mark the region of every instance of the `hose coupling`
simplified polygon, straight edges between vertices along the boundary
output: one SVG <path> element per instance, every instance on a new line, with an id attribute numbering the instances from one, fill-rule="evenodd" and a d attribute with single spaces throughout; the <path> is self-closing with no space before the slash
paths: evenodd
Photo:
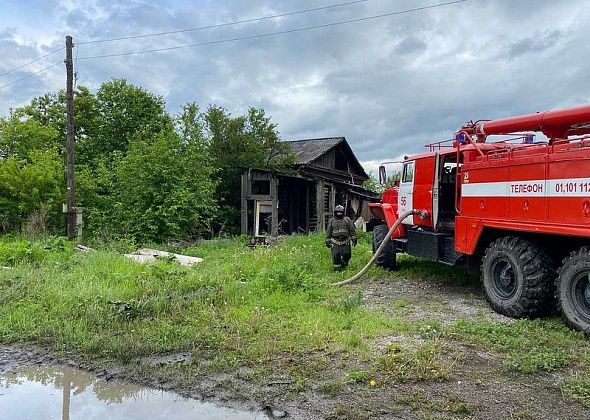
<path id="1" fill-rule="evenodd" d="M 429 212 L 426 210 L 414 210 L 414 214 L 418 215 L 419 218 L 423 220 L 425 220 L 429 218 Z"/>

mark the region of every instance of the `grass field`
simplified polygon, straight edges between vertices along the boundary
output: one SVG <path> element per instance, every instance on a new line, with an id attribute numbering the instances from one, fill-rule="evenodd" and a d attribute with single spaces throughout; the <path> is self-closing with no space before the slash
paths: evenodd
<path id="1" fill-rule="evenodd" d="M 582 334 L 568 330 L 557 316 L 534 320 L 509 320 L 491 317 L 484 306 L 464 316 L 446 301 L 413 292 L 405 297 L 383 296 L 386 305 L 372 304 L 365 290 L 375 284 L 402 286 L 408 281 L 419 281 L 430 287 L 465 287 L 469 294 L 477 290 L 478 280 L 459 269 L 432 264 L 407 257 L 401 259 L 400 270 L 393 273 L 374 268 L 359 286 L 336 288 L 329 285 L 357 272 L 370 256 L 369 236 L 362 237 L 347 273 L 332 273 L 329 254 L 320 235 L 291 237 L 271 248 L 248 249 L 241 240 L 204 241 L 175 251 L 204 258 L 205 262 L 189 269 L 167 260 L 141 266 L 120 255 L 128 244 L 113 244 L 89 253 L 75 253 L 72 244 L 57 237 L 32 241 L 25 238 L 9 237 L 0 238 L 0 265 L 13 268 L 0 271 L 0 341 L 4 344 L 49 344 L 56 352 L 74 352 L 90 359 L 127 363 L 145 355 L 190 352 L 195 360 L 207 360 L 211 363 L 192 363 L 153 373 L 188 378 L 213 372 L 230 372 L 240 366 L 252 367 L 251 382 L 272 375 L 279 369 L 293 377 L 292 391 L 304 390 L 315 379 L 320 392 L 332 397 L 352 385 L 384 386 L 402 382 L 436 382 L 452 380 L 465 362 L 465 349 L 489 353 L 500 362 L 504 372 L 528 375 L 559 372 L 558 390 L 566 400 L 590 405 L 590 344 Z M 459 400 L 447 413 L 472 415 L 469 405 Z M 424 396 L 405 396 L 407 405 L 418 404 Z"/>

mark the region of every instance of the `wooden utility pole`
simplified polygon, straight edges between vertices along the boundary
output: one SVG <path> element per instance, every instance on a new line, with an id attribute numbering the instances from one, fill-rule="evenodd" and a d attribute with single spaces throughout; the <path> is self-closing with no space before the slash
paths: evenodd
<path id="1" fill-rule="evenodd" d="M 73 42 L 72 37 L 68 35 L 66 38 L 66 57 L 65 61 L 66 69 L 66 100 L 67 122 L 67 139 L 66 143 L 67 161 L 67 203 L 66 207 L 67 219 L 67 235 L 69 239 L 75 239 L 77 235 L 76 228 L 75 190 L 75 176 L 74 171 L 75 159 L 74 155 L 75 141 L 74 115 L 73 110 L 73 62 L 72 58 Z"/>

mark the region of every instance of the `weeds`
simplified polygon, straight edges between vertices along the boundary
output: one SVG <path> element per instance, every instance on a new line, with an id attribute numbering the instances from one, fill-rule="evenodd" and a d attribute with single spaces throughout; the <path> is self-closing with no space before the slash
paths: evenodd
<path id="1" fill-rule="evenodd" d="M 357 291 L 357 292 L 339 300 L 339 301 L 335 307 L 335 310 L 340 311 L 345 314 L 350 314 L 356 309 L 360 307 L 362 303 L 362 295 L 361 291 Z"/>
<path id="2" fill-rule="evenodd" d="M 443 381 L 451 378 L 452 374 L 457 358 L 453 356 L 448 347 L 442 340 L 435 338 L 409 345 L 391 344 L 388 346 L 386 354 L 379 358 L 378 363 L 383 374 L 391 376 L 394 379 L 405 381 L 413 380 L 422 381 Z"/>
<path id="3" fill-rule="evenodd" d="M 590 408 L 590 375 L 585 374 L 579 376 L 577 375 L 571 378 L 564 380 L 560 383 L 560 387 L 562 394 L 566 399 L 576 401 L 581 403 Z"/>
<path id="4" fill-rule="evenodd" d="M 335 381 L 327 381 L 320 385 L 319 390 L 324 394 L 328 396 L 333 397 L 337 395 L 342 392 L 344 388 L 344 384 L 342 381 L 338 380 L 333 380 Z"/>
<path id="5" fill-rule="evenodd" d="M 351 371 L 346 374 L 346 382 L 349 383 L 369 383 L 370 380 L 373 375 L 373 373 L 369 371 Z"/>
<path id="6" fill-rule="evenodd" d="M 110 301 L 108 302 L 114 315 L 122 317 L 126 321 L 130 321 L 136 319 L 140 317 L 145 316 L 148 300 L 138 300 L 133 299 L 125 302 L 123 301 Z"/>
<path id="7" fill-rule="evenodd" d="M 509 324 L 486 321 L 458 321 L 449 331 L 449 335 L 461 341 L 493 350 L 508 356 L 505 365 L 508 370 L 519 371 L 526 373 L 533 373 L 540 370 L 549 371 L 554 371 L 569 365 L 575 361 L 583 361 L 583 355 L 589 351 L 590 347 L 581 333 L 573 332 L 563 325 L 559 320 L 551 319 L 547 320 L 518 320 Z"/>

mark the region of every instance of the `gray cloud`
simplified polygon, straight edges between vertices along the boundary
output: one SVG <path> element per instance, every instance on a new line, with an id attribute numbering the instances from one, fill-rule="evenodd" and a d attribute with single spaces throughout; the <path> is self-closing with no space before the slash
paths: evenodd
<path id="1" fill-rule="evenodd" d="M 501 117 L 590 102 L 590 82 L 586 69 L 590 48 L 583 30 L 590 18 L 590 1 L 472 0 L 467 3 L 356 24 L 247 41 L 184 49 L 171 52 L 76 62 L 80 83 L 95 88 L 112 77 L 123 77 L 165 97 L 170 111 L 175 112 L 187 101 L 196 101 L 204 107 L 215 102 L 235 113 L 243 112 L 249 106 L 264 107 L 278 124 L 284 138 L 345 135 L 362 161 L 373 161 L 421 151 L 425 143 L 447 138 L 466 120 Z M 16 3 L 6 12 L 0 4 L 0 14 L 13 16 L 0 31 L 0 73 L 60 45 L 66 32 L 73 34 L 75 41 L 192 27 L 319 6 L 312 0 L 275 1 L 267 0 L 209 0 L 196 3 L 189 1 L 132 1 L 115 3 L 105 0 L 80 1 Z M 79 45 L 78 56 L 173 46 L 264 33 L 410 8 L 434 2 L 372 0 L 361 4 L 306 15 L 162 37 L 92 45 Z M 29 100 L 33 96 L 63 87 L 63 68 L 59 67 L 0 92 L 0 113 Z M 26 70 L 36 70 L 61 57 L 55 56 Z M 0 80 L 0 84 L 29 74 L 23 71 Z"/>
<path id="2" fill-rule="evenodd" d="M 506 56 L 511 59 L 515 59 L 529 53 L 540 53 L 556 45 L 564 35 L 560 30 L 552 30 L 541 33 L 537 32 L 534 36 L 525 38 L 515 42 L 508 46 L 506 52 Z"/>
<path id="3" fill-rule="evenodd" d="M 412 54 L 423 52 L 427 48 L 427 44 L 423 41 L 415 37 L 411 36 L 405 38 L 400 42 L 396 45 L 395 52 L 401 55 Z"/>

